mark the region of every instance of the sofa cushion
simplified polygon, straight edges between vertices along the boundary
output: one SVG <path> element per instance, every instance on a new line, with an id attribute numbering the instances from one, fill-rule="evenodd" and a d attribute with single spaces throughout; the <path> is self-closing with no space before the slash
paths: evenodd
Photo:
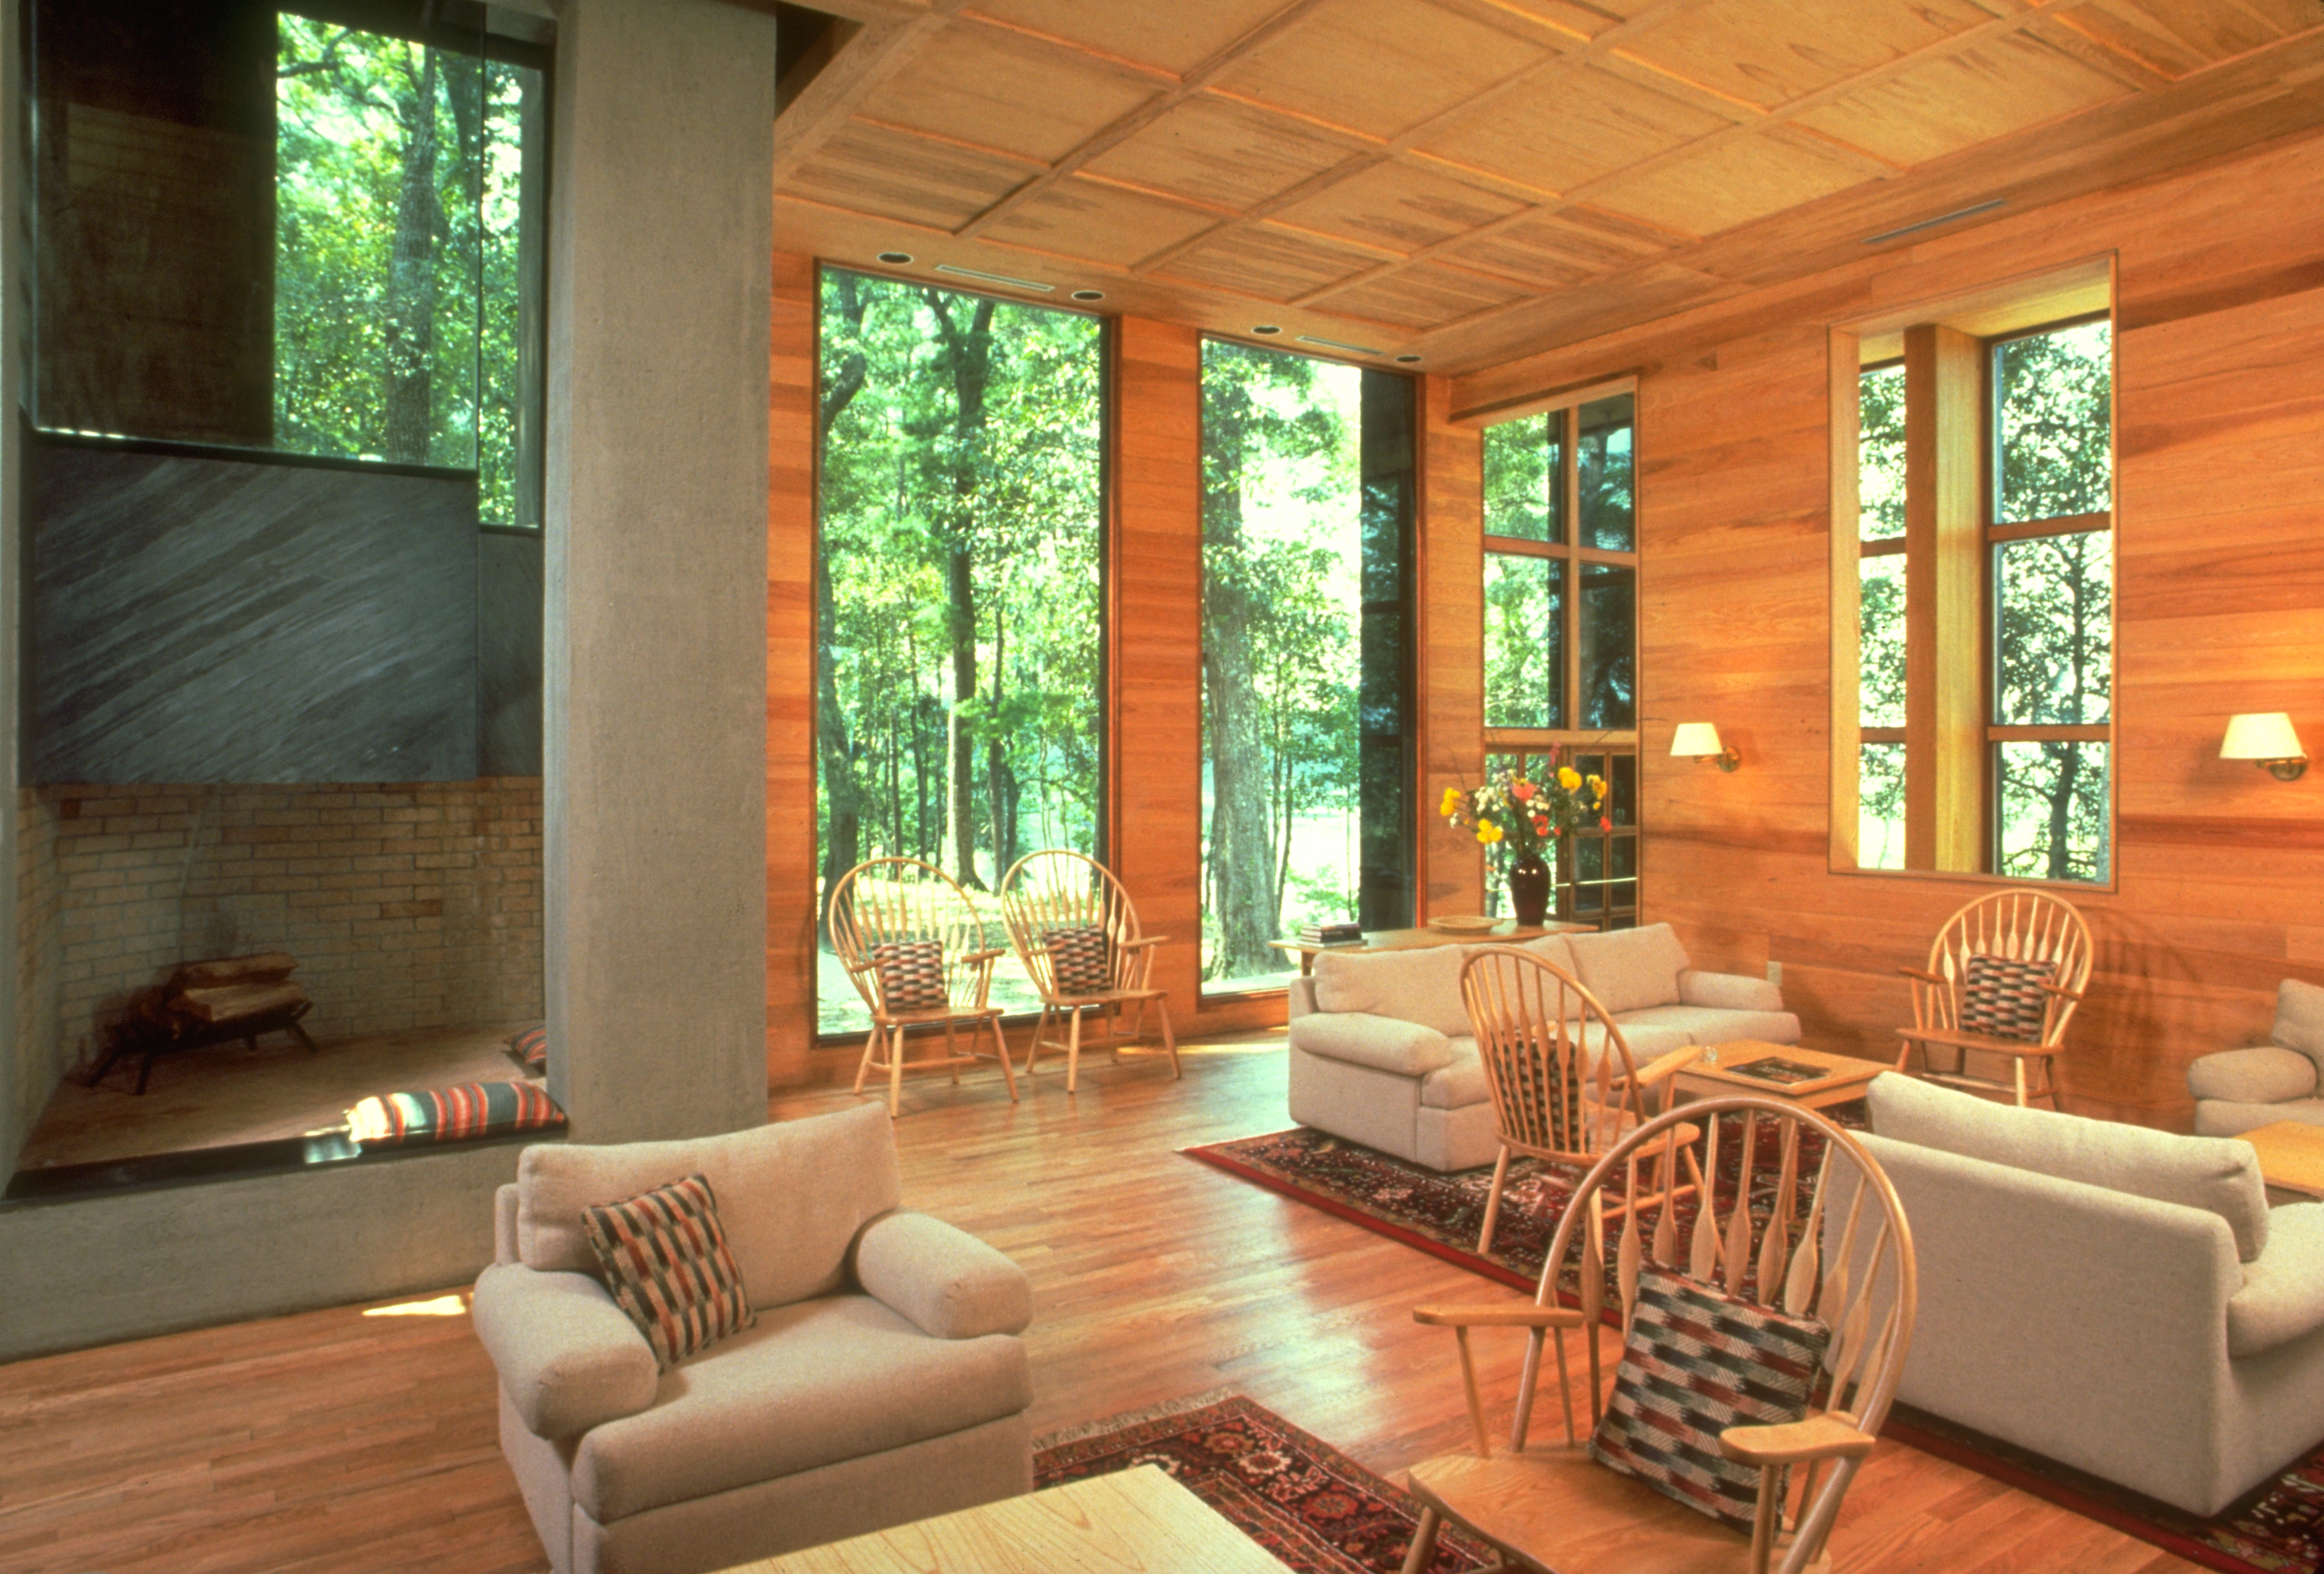
<path id="1" fill-rule="evenodd" d="M 1316 957 L 1314 974 L 1317 1008 L 1323 1013 L 1360 1012 L 1423 1024 L 1449 1037 L 1465 1036 L 1470 1030 L 1460 987 L 1462 948 L 1449 945 L 1403 951 L 1351 953 L 1324 951 Z"/>
<path id="2" fill-rule="evenodd" d="M 707 1181 L 698 1173 L 626 1200 L 583 1210 L 584 1227 L 616 1302 L 652 1346 L 659 1367 L 666 1370 L 755 1322 Z"/>
<path id="3" fill-rule="evenodd" d="M 1579 980 L 1615 1015 L 1680 1001 L 1679 974 L 1689 967 L 1689 958 L 1667 923 L 1632 929 L 1566 936 Z"/>
<path id="4" fill-rule="evenodd" d="M 1766 979 L 1716 972 L 1689 968 L 1679 973 L 1677 1001 L 1683 1005 L 1741 1011 L 1780 1013 L 1784 1009 L 1779 987 Z"/>
<path id="5" fill-rule="evenodd" d="M 1452 1057 L 1451 1040 L 1436 1028 L 1416 1022 L 1363 1012 L 1306 1015 L 1290 1023 L 1289 1042 L 1312 1054 L 1419 1078 L 1447 1064 Z"/>
<path id="6" fill-rule="evenodd" d="M 724 1226 L 751 1302 L 760 1312 L 835 1290 L 844 1283 L 845 1254 L 862 1225 L 900 1201 L 900 1183 L 893 1136 L 884 1104 L 868 1103 L 847 1110 L 706 1137 L 605 1146 L 564 1144 L 527 1147 L 520 1156 L 517 1239 L 520 1260 L 535 1270 L 597 1273 L 600 1266 L 582 1229 L 581 1210 L 697 1173 L 706 1175 L 725 1209 Z"/>
<path id="7" fill-rule="evenodd" d="M 2229 1353 L 2237 1358 L 2261 1354 L 2324 1326 L 2324 1203 L 2310 1202 L 2274 1210 L 2270 1216 L 2271 1239 L 2267 1249 L 2246 1266 L 2243 1288 L 2229 1300 L 2227 1310 Z"/>
<path id="8" fill-rule="evenodd" d="M 2189 1065 L 2186 1075 L 2189 1091 L 2197 1099 L 2264 1104 L 2308 1098 L 2318 1087 L 2318 1066 L 2304 1054 L 2273 1045 L 2212 1053 L 2197 1058 Z"/>
<path id="9" fill-rule="evenodd" d="M 1685 1043 L 1708 1046 L 1746 1039 L 1778 1044 L 1796 1044 L 1801 1036 L 1798 1020 L 1794 1014 L 1780 1010 L 1736 1010 L 1693 1005 L 1674 1005 L 1651 1008 L 1621 1015 L 1616 1019 L 1632 1045 L 1634 1055 L 1642 1063 L 1655 1057 L 1640 1047 L 1639 1031 L 1646 1028 L 1666 1029 L 1683 1035 Z"/>
<path id="10" fill-rule="evenodd" d="M 1032 1397 L 1025 1346 L 1002 1334 L 958 1340 L 932 1338 L 870 1295 L 847 1294 L 801 1302 L 761 1314 L 760 1324 L 662 1376 L 654 1404 L 643 1412 L 604 1423 L 584 1435 L 573 1459 L 574 1501 L 601 1524 L 629 1514 L 942 1436 L 1021 1412 Z"/>
<path id="11" fill-rule="evenodd" d="M 2294 1100 L 2280 1103 L 2250 1103 L 2209 1098 L 2196 1103 L 2196 1135 L 2215 1137 L 2236 1137 L 2259 1128 L 2283 1121 L 2297 1121 L 2310 1126 L 2324 1127 L 2324 1099 Z"/>
<path id="12" fill-rule="evenodd" d="M 2244 1141 L 2184 1136 L 2053 1111 L 1998 1104 L 1890 1072 L 1875 1078 L 1867 1091 L 1873 1131 L 1881 1136 L 1981 1160 L 2214 1213 L 2229 1225 L 2241 1261 L 2253 1262 L 2268 1244 L 2269 1213 L 2255 1151 Z"/>
<path id="13" fill-rule="evenodd" d="M 2320 1075 L 2324 1075 L 2324 987 L 2290 979 L 2281 980 L 2272 1038 L 2275 1045 L 2302 1054 L 2317 1065 Z"/>
<path id="14" fill-rule="evenodd" d="M 2012 1042 L 2040 1043 L 2046 1020 L 2049 997 L 2045 988 L 2058 974 L 2055 961 L 2013 958 L 1980 953 L 1970 954 L 1965 961 L 1960 998 L 1959 1027 L 1964 1032 Z"/>

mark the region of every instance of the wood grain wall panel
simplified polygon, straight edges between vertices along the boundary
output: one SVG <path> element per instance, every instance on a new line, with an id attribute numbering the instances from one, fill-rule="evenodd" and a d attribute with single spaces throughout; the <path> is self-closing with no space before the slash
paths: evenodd
<path id="1" fill-rule="evenodd" d="M 1156 955 L 1154 980 L 1168 992 L 1174 1024 L 1191 1032 L 1200 1000 L 1201 676 L 1200 337 L 1194 328 L 1124 318 L 1114 322 L 1113 489 L 1109 671 L 1113 726 L 1107 843 L 1113 866 L 1135 901 L 1144 930 L 1168 937 Z"/>
<path id="2" fill-rule="evenodd" d="M 767 1057 L 770 1088 L 832 1080 L 853 1056 L 812 1055 L 816 1015 L 816 858 L 813 694 L 815 643 L 812 587 L 816 530 L 816 446 L 815 430 L 816 265 L 811 257 L 778 252 L 772 261 L 767 616 L 768 688 L 766 704 Z"/>
<path id="3" fill-rule="evenodd" d="M 2071 1029 L 2064 1072 L 2068 1107 L 2182 1128 L 2192 1122 L 2183 1069 L 2195 1055 L 2264 1036 L 2279 978 L 2324 979 L 2324 772 L 2289 785 L 2215 757 L 2230 711 L 2289 709 L 2314 748 L 2324 740 L 2324 547 L 2313 500 L 2324 492 L 2324 274 L 2314 268 L 2314 238 L 2324 223 L 2324 145 L 2311 136 L 2190 172 L 2095 194 L 1453 380 L 1451 406 L 1467 410 L 1636 370 L 1640 377 L 1643 776 L 1646 918 L 1672 920 L 1701 964 L 1751 971 L 1774 961 L 1811 1042 L 1886 1058 L 1909 1007 L 1897 966 L 1919 962 L 1943 916 L 1992 882 L 1941 876 L 1834 873 L 1829 869 L 1829 327 L 2114 252 L 2119 272 L 2116 887 L 2073 893 L 2098 942 L 2089 1003 Z M 1675 721 L 1714 720 L 1744 753 L 1736 775 L 1701 771 L 1662 752 Z M 1466 717 L 1434 678 L 1428 692 L 1448 726 Z"/>
<path id="4" fill-rule="evenodd" d="M 1417 811 L 1423 818 L 1416 888 L 1421 895 L 1416 917 L 1482 912 L 1482 858 L 1471 837 L 1451 829 L 1437 811 L 1446 788 L 1477 787 L 1482 777 L 1482 440 L 1477 428 L 1451 424 L 1452 384 L 1446 378 L 1424 378 L 1417 603 L 1423 778 Z"/>

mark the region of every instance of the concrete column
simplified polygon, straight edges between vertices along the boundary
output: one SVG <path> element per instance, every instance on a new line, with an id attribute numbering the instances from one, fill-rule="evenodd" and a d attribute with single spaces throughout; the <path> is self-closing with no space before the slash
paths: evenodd
<path id="1" fill-rule="evenodd" d="M 575 1140 L 602 1142 L 710 1133 L 762 1122 L 765 1109 L 764 878 L 767 512 L 775 27 L 772 18 L 708 0 L 573 0 L 559 8 L 549 275 L 545 723 L 547 989 L 554 1091 L 571 1116 Z"/>

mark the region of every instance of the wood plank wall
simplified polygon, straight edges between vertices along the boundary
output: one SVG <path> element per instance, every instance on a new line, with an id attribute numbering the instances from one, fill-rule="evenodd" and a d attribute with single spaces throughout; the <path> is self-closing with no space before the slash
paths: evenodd
<path id="1" fill-rule="evenodd" d="M 2112 252 L 2118 261 L 2117 889 L 2079 897 L 2099 942 L 2089 1003 L 2072 1029 L 2064 1072 L 2069 1107 L 2183 1129 L 2192 1123 L 2183 1067 L 2197 1054 L 2264 1036 L 2280 977 L 2324 982 L 2324 769 L 2290 785 L 2215 756 L 2231 712 L 2289 709 L 2311 750 L 2324 748 L 2324 144 L 2306 138 L 2200 170 L 2027 213 L 1627 332 L 1456 379 L 1456 409 L 1633 370 L 1640 374 L 1643 752 L 1646 920 L 1672 920 L 1700 962 L 1754 972 L 1773 960 L 1813 1043 L 1885 1057 L 1909 1008 L 1896 966 L 1919 961 L 1943 916 L 1990 885 L 1952 877 L 1831 873 L 1828 858 L 1828 326 Z M 1699 769 L 1664 754 L 1674 721 L 1711 719 L 1743 754 L 1737 774 Z"/>
<path id="2" fill-rule="evenodd" d="M 1479 786 L 1483 769 L 1482 530 L 1481 437 L 1479 428 L 1451 424 L 1452 385 L 1447 379 L 1430 377 L 1424 385 L 1418 603 L 1419 678 L 1423 762 L 1418 916 L 1481 912 L 1483 861 L 1472 836 L 1453 831 L 1437 812 L 1446 788 Z"/>
<path id="3" fill-rule="evenodd" d="M 772 260 L 768 580 L 768 690 L 766 702 L 767 1055 L 770 1088 L 830 1081 L 835 1060 L 852 1076 L 854 1057 L 814 1054 L 816 919 L 814 750 L 814 670 L 815 430 L 816 268 L 811 258 L 779 252 Z"/>

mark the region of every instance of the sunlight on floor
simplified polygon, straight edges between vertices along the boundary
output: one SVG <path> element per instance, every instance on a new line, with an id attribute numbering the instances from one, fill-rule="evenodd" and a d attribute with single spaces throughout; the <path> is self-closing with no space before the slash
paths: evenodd
<path id="1" fill-rule="evenodd" d="M 466 1299 L 461 1293 L 454 1293 L 431 1299 L 364 1309 L 362 1315 L 365 1317 L 401 1316 L 464 1316 L 468 1312 Z"/>

